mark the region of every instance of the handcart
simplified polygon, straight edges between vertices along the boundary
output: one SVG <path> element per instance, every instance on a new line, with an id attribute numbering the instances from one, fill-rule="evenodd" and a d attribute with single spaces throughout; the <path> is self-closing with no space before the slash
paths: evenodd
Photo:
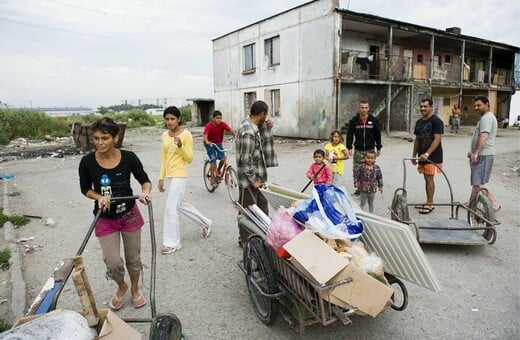
<path id="1" fill-rule="evenodd" d="M 253 307 L 257 316 L 264 324 L 269 325 L 273 324 L 280 313 L 294 331 L 301 334 L 306 326 L 318 323 L 324 326 L 334 323 L 339 320 L 346 325 L 351 323 L 350 315 L 361 314 L 356 308 L 349 306 L 342 308 L 332 303 L 330 293 L 336 287 L 349 284 L 353 281 L 348 278 L 329 284 L 323 285 L 317 284 L 296 267 L 288 260 L 277 256 L 276 252 L 264 242 L 270 219 L 255 205 L 243 207 L 235 201 L 237 207 L 241 213 L 238 218 L 238 224 L 241 236 L 248 236 L 243 245 L 243 259 L 238 264 L 245 276 L 247 286 Z M 273 207 L 283 206 L 288 207 L 296 200 L 309 198 L 310 196 L 275 185 L 269 185 L 261 191 Z M 394 292 L 388 304 L 397 311 L 401 311 L 406 308 L 408 300 L 407 290 L 403 282 L 393 275 L 385 272 L 385 277 Z"/>
<path id="2" fill-rule="evenodd" d="M 123 321 L 129 323 L 150 323 L 149 339 L 156 339 L 160 340 L 173 339 L 184 339 L 182 332 L 180 320 L 173 313 L 163 313 L 158 315 L 156 310 L 155 295 L 156 254 L 156 245 L 152 203 L 148 202 L 147 206 L 148 208 L 151 244 L 150 294 L 149 299 L 151 314 L 151 318 L 122 318 Z M 83 252 L 94 230 L 101 213 L 100 209 L 91 224 L 83 241 L 74 258 L 61 261 L 60 265 L 55 269 L 54 273 L 49 280 L 53 281 L 50 285 L 47 283 L 30 307 L 26 315 L 29 316 L 44 314 L 55 310 L 61 293 L 67 281 L 77 266 L 81 261 L 80 256 Z M 138 199 L 140 196 L 130 196 L 126 197 L 117 197 L 111 198 L 111 202 L 125 200 Z M 93 310 L 97 311 L 94 301 Z M 92 294 L 90 299 L 94 300 Z"/>
<path id="3" fill-rule="evenodd" d="M 445 172 L 433 162 L 427 161 L 431 164 L 435 165 L 446 181 L 449 191 L 450 201 L 446 203 L 435 203 L 431 205 L 434 207 L 449 207 L 450 211 L 449 217 L 445 218 L 417 218 L 411 219 L 408 206 L 420 206 L 423 204 L 417 203 L 407 203 L 406 178 L 406 165 L 407 161 L 418 160 L 415 158 L 403 158 L 403 186 L 395 190 L 394 195 L 390 209 L 391 213 L 391 218 L 402 223 L 413 226 L 418 243 L 425 244 L 466 245 L 476 245 L 481 246 L 495 243 L 496 237 L 496 225 L 500 224 L 495 218 L 492 206 L 487 196 L 487 190 L 481 189 L 474 198 L 467 204 L 463 204 L 454 200 L 453 190 L 450 182 Z"/>

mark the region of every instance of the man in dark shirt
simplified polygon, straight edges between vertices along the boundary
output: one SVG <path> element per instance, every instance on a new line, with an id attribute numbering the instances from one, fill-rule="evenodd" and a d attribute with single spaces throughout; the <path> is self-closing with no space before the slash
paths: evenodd
<path id="1" fill-rule="evenodd" d="M 416 206 L 420 213 L 427 214 L 434 210 L 433 200 L 435 189 L 434 175 L 441 172 L 443 160 L 443 153 L 441 141 L 442 134 L 444 133 L 444 125 L 441 119 L 437 116 L 433 114 L 433 101 L 430 99 L 422 99 L 420 105 L 420 111 L 423 117 L 417 121 L 415 126 L 414 133 L 416 137 L 414 141 L 412 155 L 412 163 L 417 166 L 419 173 L 423 174 L 425 181 L 425 187 L 427 200 L 425 204 Z"/>
<path id="2" fill-rule="evenodd" d="M 372 150 L 376 151 L 376 157 L 380 156 L 382 146 L 381 141 L 381 133 L 380 124 L 377 118 L 369 114 L 369 102 L 363 99 L 359 104 L 359 113 L 357 114 L 349 121 L 346 139 L 346 146 L 351 157 L 353 156 L 353 177 L 355 182 L 356 173 L 360 163 L 364 161 L 365 152 L 368 150 Z M 357 187 L 354 195 L 359 195 L 359 190 Z"/>

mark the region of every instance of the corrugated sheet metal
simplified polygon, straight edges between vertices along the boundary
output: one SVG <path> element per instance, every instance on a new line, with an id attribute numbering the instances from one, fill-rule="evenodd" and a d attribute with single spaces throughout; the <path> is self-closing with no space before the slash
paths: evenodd
<path id="1" fill-rule="evenodd" d="M 382 258 L 385 271 L 400 278 L 436 292 L 440 292 L 441 288 L 440 284 L 428 261 L 414 235 L 407 225 L 397 222 L 387 218 L 361 211 L 357 211 L 356 214 L 363 222 L 365 226 L 365 230 L 361 238 L 365 245 L 368 251 L 372 251 Z"/>

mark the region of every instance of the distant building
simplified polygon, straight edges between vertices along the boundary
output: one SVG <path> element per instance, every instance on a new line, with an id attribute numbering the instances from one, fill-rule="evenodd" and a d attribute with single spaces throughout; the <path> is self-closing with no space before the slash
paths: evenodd
<path id="1" fill-rule="evenodd" d="M 230 114 L 226 121 L 235 126 L 246 116 L 254 100 L 264 100 L 269 105 L 275 126 L 273 132 L 279 136 L 327 139 L 331 130 L 343 127 L 357 111 L 359 100 L 369 100 L 372 115 L 377 116 L 387 130 L 411 131 L 413 124 L 420 116 L 418 108 L 421 99 L 432 96 L 435 111 L 447 125 L 454 103 L 460 104 L 463 124 L 474 124 L 478 119 L 473 112 L 473 97 L 479 93 L 489 96 L 492 111 L 499 117 L 509 116 L 512 95 L 519 85 L 515 75 L 520 51 L 518 47 L 465 35 L 456 27 L 440 30 L 339 8 L 339 0 L 315 0 L 306 3 L 224 35 L 213 40 L 213 50 L 215 109 Z"/>
<path id="2" fill-rule="evenodd" d="M 162 115 L 165 109 L 166 108 L 149 108 L 151 109 L 146 109 L 146 112 L 150 115 Z"/>
<path id="3" fill-rule="evenodd" d="M 87 107 L 38 107 L 36 108 L 22 108 L 25 110 L 41 111 L 45 112 L 49 116 L 53 117 L 74 116 L 78 116 L 94 114 L 96 113 L 94 109 Z"/>

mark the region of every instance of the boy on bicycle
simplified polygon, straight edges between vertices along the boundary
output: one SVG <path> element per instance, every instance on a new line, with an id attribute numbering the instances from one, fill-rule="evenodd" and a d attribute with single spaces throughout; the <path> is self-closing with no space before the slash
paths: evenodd
<path id="1" fill-rule="evenodd" d="M 219 176 L 226 157 L 222 144 L 225 130 L 229 132 L 235 137 L 235 131 L 227 124 L 222 119 L 222 113 L 219 111 L 214 111 L 212 115 L 211 121 L 206 124 L 203 132 L 204 136 L 204 144 L 206 148 L 208 157 L 209 157 L 211 163 L 210 170 L 212 178 L 211 179 L 213 183 L 216 183 L 215 173 L 216 171 L 216 160 L 219 159 L 218 171 L 216 175 Z"/>

